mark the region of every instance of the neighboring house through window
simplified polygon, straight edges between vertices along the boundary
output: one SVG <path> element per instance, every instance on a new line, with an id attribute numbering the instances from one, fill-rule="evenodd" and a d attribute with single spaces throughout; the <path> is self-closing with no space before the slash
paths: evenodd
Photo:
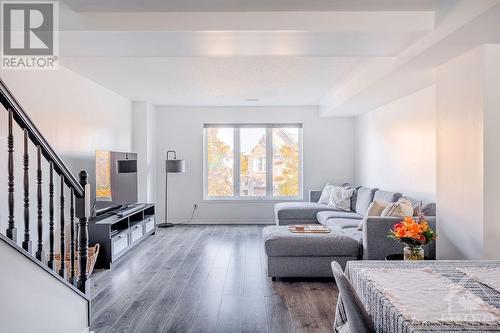
<path id="1" fill-rule="evenodd" d="M 302 124 L 204 124 L 204 199 L 249 199 L 302 198 Z"/>

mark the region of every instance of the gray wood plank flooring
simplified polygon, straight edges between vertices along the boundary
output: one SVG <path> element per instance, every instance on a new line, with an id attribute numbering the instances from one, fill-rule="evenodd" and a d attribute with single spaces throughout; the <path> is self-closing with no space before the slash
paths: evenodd
<path id="1" fill-rule="evenodd" d="M 146 333 L 163 332 L 226 332 L 230 333 L 245 332 L 331 332 L 338 293 L 333 280 L 303 279 L 285 279 L 273 282 L 266 276 L 262 240 L 262 225 L 200 225 L 196 226 L 178 226 L 160 230 L 113 265 L 112 269 L 94 272 L 90 278 L 92 303 L 91 312 L 92 323 L 91 329 L 97 333 L 112 332 L 142 332 Z"/>

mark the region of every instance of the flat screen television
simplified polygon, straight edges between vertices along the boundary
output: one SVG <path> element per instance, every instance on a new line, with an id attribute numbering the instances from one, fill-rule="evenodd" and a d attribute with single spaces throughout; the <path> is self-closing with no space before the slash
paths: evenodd
<path id="1" fill-rule="evenodd" d="M 96 182 L 95 186 L 96 192 L 96 211 L 98 211 L 119 205 L 123 206 L 127 206 L 131 204 L 137 203 L 138 198 L 137 189 L 137 153 L 117 152 L 100 150 L 95 153 Z"/>

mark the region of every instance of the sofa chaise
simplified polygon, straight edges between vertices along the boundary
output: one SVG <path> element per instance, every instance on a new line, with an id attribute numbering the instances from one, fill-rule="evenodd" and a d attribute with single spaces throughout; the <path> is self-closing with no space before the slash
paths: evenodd
<path id="1" fill-rule="evenodd" d="M 338 261 L 343 267 L 348 260 L 384 260 L 387 255 L 397 253 L 402 253 L 403 245 L 387 237 L 389 231 L 397 222 L 401 221 L 401 217 L 366 216 L 367 209 L 373 201 L 395 202 L 402 197 L 402 193 L 392 192 L 364 187 L 357 187 L 351 201 L 351 211 L 341 211 L 325 204 L 318 203 L 322 191 L 310 191 L 309 202 L 289 202 L 279 203 L 275 205 L 276 226 L 264 228 L 263 235 L 267 261 L 268 276 L 274 277 L 314 277 L 331 276 L 330 261 Z M 328 226 L 333 230 L 330 234 L 292 234 L 287 229 L 287 225 L 294 224 L 314 224 L 317 223 Z M 436 229 L 435 203 L 426 203 L 407 197 L 415 207 L 421 206 L 431 228 Z M 435 242 L 424 247 L 427 256 L 435 259 Z M 362 230 L 357 229 L 362 222 Z"/>

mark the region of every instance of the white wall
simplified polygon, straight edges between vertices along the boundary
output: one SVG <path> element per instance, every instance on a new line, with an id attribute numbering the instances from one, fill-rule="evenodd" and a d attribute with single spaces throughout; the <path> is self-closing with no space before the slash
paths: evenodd
<path id="1" fill-rule="evenodd" d="M 86 299 L 53 277 L 44 270 L 0 239 L 0 261 L 2 265 L 2 270 L 0 276 L 0 292 L 2 296 L 0 303 L 0 317 L 1 327 L 0 331 L 5 332 L 29 333 L 34 332 L 68 333 L 72 332 L 77 333 L 86 331 L 88 327 L 89 304 Z"/>
<path id="2" fill-rule="evenodd" d="M 497 207 L 500 196 L 500 157 L 498 146 L 500 139 L 500 95 L 497 90 L 500 85 L 500 45 L 485 45 L 468 52 L 438 67 L 436 71 L 436 84 L 356 118 L 355 125 L 355 181 L 360 184 L 392 190 L 429 200 L 436 200 L 439 238 L 437 242 L 438 256 L 443 259 L 500 259 L 500 226 Z"/>
<path id="3" fill-rule="evenodd" d="M 132 102 L 132 150 L 138 154 L 138 202 L 150 203 L 155 201 L 156 193 L 156 138 L 155 109 L 150 103 L 144 102 Z"/>
<path id="4" fill-rule="evenodd" d="M 164 158 L 167 150 L 176 150 L 179 158 L 186 160 L 186 174 L 169 174 L 169 187 L 171 211 L 169 215 L 171 221 L 176 222 L 186 219 L 190 214 L 195 203 L 199 204 L 199 210 L 194 220 L 195 222 L 220 223 L 263 223 L 272 222 L 274 218 L 273 208 L 274 202 L 265 201 L 255 202 L 231 202 L 203 201 L 202 174 L 202 153 L 203 123 L 209 122 L 300 122 L 304 124 L 303 134 L 304 188 L 305 200 L 310 189 L 321 189 L 327 181 L 342 182 L 353 180 L 353 118 L 319 118 L 317 107 L 157 107 L 156 121 L 157 143 L 157 199 L 159 220 L 163 220 L 164 200 Z"/>
<path id="5" fill-rule="evenodd" d="M 355 117 L 355 182 L 360 185 L 400 192 L 418 199 L 434 201 L 436 193 L 436 87 L 431 86 L 413 94 L 383 106 L 368 113 Z"/>
<path id="6" fill-rule="evenodd" d="M 469 259 L 481 259 L 483 251 L 483 136 L 482 65 L 482 49 L 477 49 L 452 60 L 439 68 L 437 72 L 438 141 L 438 174 L 437 193 L 439 222 L 438 226 L 439 240 L 437 244 L 440 258 Z"/>
<path id="7" fill-rule="evenodd" d="M 438 68 L 437 75 L 438 153 L 437 192 L 438 226 L 439 240 L 437 244 L 439 257 L 449 259 L 500 259 L 500 229 L 498 225 L 498 199 L 500 195 L 500 179 L 498 172 L 500 165 L 498 150 L 500 119 L 498 113 L 500 102 L 498 91 L 500 83 L 500 45 L 488 45 L 473 50 L 452 60 Z"/>
<path id="8" fill-rule="evenodd" d="M 131 103 L 126 99 L 67 69 L 62 67 L 54 71 L 0 71 L 1 77 L 48 141 L 76 176 L 80 170 L 87 170 L 90 175 L 90 183 L 94 186 L 94 153 L 96 149 L 105 149 L 121 151 L 129 151 L 131 147 Z M 22 236 L 22 133 L 16 125 L 15 141 L 16 211 L 19 242 Z M 0 163 L 0 188 L 4 189 L 0 194 L 0 232 L 5 233 L 7 221 L 6 163 Z M 7 161 L 7 113 L 0 106 L 0 161 Z M 36 239 L 35 217 L 36 187 L 31 183 L 31 220 L 32 240 Z M 45 226 L 47 226 L 47 207 L 48 199 L 47 164 L 44 162 L 44 198 Z M 30 145 L 30 179 L 36 179 L 36 148 Z M 56 186 L 56 203 L 59 198 L 59 186 Z"/>
<path id="9" fill-rule="evenodd" d="M 500 196 L 500 178 L 499 174 L 500 170 L 500 134 L 498 130 L 500 126 L 500 45 L 486 45 L 484 48 L 484 110 L 485 114 L 484 118 L 484 149 L 485 153 L 484 174 L 485 222 L 484 233 L 485 237 L 484 248 L 484 258 L 493 259 L 500 259 L 500 220 L 498 210 L 498 203 Z"/>

